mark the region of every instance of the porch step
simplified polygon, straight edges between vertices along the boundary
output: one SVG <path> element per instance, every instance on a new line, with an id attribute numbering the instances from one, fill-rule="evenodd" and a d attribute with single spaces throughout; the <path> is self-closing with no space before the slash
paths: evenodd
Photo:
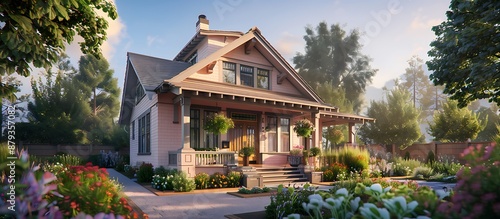
<path id="1" fill-rule="evenodd" d="M 307 179 L 303 174 L 301 174 L 299 169 L 295 167 L 290 167 L 286 166 L 282 167 L 276 166 L 277 167 L 269 166 L 264 167 L 257 167 L 256 172 L 262 176 L 264 186 L 277 186 L 281 184 L 285 186 L 292 186 L 295 184 L 303 184 L 309 181 Z"/>

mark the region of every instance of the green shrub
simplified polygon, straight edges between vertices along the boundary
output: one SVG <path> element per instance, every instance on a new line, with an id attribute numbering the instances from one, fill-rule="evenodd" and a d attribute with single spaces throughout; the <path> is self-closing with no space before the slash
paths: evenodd
<path id="1" fill-rule="evenodd" d="M 436 173 L 441 173 L 446 176 L 454 176 L 463 166 L 463 165 L 453 162 L 445 161 L 443 162 L 437 161 L 429 165 L 428 166 Z"/>
<path id="2" fill-rule="evenodd" d="M 164 168 L 166 167 L 163 166 L 161 166 L 154 169 L 155 176 L 156 175 L 165 176 L 170 175 L 174 175 L 178 173 L 177 169 Z"/>
<path id="3" fill-rule="evenodd" d="M 433 151 L 429 151 L 426 159 L 426 163 L 429 164 L 433 164 L 435 161 L 435 155 Z"/>
<path id="4" fill-rule="evenodd" d="M 415 178 L 426 179 L 430 178 L 433 174 L 433 172 L 431 168 L 423 166 L 414 168 L 412 176 Z"/>
<path id="5" fill-rule="evenodd" d="M 73 155 L 69 155 L 64 154 L 60 155 L 55 155 L 53 161 L 55 163 L 59 163 L 65 166 L 77 166 L 82 164 L 82 159 L 79 157 Z"/>
<path id="6" fill-rule="evenodd" d="M 309 184 L 305 184 L 303 188 L 294 188 L 292 187 L 284 188 L 283 185 L 278 186 L 277 190 L 275 194 L 271 195 L 271 201 L 269 205 L 265 207 L 266 218 L 269 219 L 282 218 L 282 217 L 293 213 L 297 213 L 303 215 L 307 215 L 307 214 L 302 206 L 302 202 L 309 202 L 308 196 L 315 193 L 315 190 L 309 188 Z"/>
<path id="7" fill-rule="evenodd" d="M 240 185 L 241 179 L 242 174 L 239 172 L 230 172 L 227 176 L 228 183 L 228 187 L 231 188 L 239 187 Z"/>
<path id="8" fill-rule="evenodd" d="M 311 148 L 310 148 L 309 152 L 310 152 L 309 156 L 316 157 L 316 156 L 320 156 L 321 154 L 321 149 L 318 147 L 313 147 Z"/>
<path id="9" fill-rule="evenodd" d="M 207 173 L 199 173 L 195 176 L 194 180 L 195 178 L 196 189 L 207 189 L 209 185 L 209 181 L 210 177 Z"/>
<path id="10" fill-rule="evenodd" d="M 171 190 L 173 189 L 172 180 L 174 176 L 170 175 L 165 176 L 155 175 L 154 175 L 151 183 L 153 188 L 162 191 L 167 190 Z"/>
<path id="11" fill-rule="evenodd" d="M 323 166 L 328 166 L 334 163 L 340 163 L 345 165 L 349 171 L 361 172 L 368 169 L 369 159 L 370 158 L 369 153 L 366 149 L 363 149 L 355 147 L 344 147 L 338 148 L 333 150 L 329 152 L 323 153 L 320 157 L 321 162 Z"/>
<path id="12" fill-rule="evenodd" d="M 393 174 L 396 176 L 407 176 L 411 174 L 414 169 L 420 166 L 422 166 L 422 163 L 419 161 L 415 159 L 402 159 L 401 157 L 397 157 L 393 159 L 393 164 L 392 168 L 393 170 Z"/>
<path id="13" fill-rule="evenodd" d="M 343 180 L 347 172 L 347 166 L 341 163 L 334 163 L 330 165 L 331 166 L 321 168 L 323 172 L 323 181 L 327 182 L 334 181 Z"/>
<path id="14" fill-rule="evenodd" d="M 149 163 L 143 163 L 139 168 L 139 169 L 137 172 L 137 180 L 139 183 L 148 182 L 148 183 L 152 181 L 152 178 L 154 174 L 153 165 Z"/>
<path id="15" fill-rule="evenodd" d="M 196 187 L 195 182 L 193 179 L 189 179 L 186 174 L 187 173 L 181 172 L 180 172 L 175 175 L 174 176 L 172 182 L 173 186 L 173 190 L 177 192 L 189 192 L 195 189 Z"/>
<path id="16" fill-rule="evenodd" d="M 136 174 L 137 170 L 133 166 L 129 165 L 124 165 L 124 175 L 128 177 L 129 178 L 134 178 Z"/>
<path id="17" fill-rule="evenodd" d="M 210 176 L 209 187 L 212 188 L 226 188 L 228 185 L 228 181 L 227 177 L 224 174 L 217 172 Z"/>
<path id="18" fill-rule="evenodd" d="M 404 160 L 409 160 L 410 159 L 410 155 L 409 151 L 406 151 L 404 155 Z"/>

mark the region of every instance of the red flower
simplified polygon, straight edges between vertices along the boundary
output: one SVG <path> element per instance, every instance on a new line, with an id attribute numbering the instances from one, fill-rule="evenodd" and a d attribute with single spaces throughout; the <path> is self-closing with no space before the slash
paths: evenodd
<path id="1" fill-rule="evenodd" d="M 75 201 L 72 201 L 70 205 L 70 207 L 74 209 L 77 208 L 77 205 Z"/>

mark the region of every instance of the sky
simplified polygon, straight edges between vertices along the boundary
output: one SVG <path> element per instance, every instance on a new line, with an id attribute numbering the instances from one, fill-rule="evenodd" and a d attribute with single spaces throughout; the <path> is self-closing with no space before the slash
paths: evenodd
<path id="1" fill-rule="evenodd" d="M 304 53 L 305 42 L 303 38 L 306 26 L 316 27 L 323 20 L 329 25 L 339 23 L 347 32 L 357 28 L 363 35 L 361 39 L 362 53 L 372 59 L 371 66 L 378 70 L 371 85 L 371 90 L 381 88 L 394 79 L 400 77 L 408 66 L 407 61 L 416 54 L 425 61 L 429 59 L 426 55 L 435 36 L 431 28 L 445 20 L 445 13 L 448 9 L 449 1 L 437 0 L 423 0 L 419 1 L 401 0 L 351 1 L 286 1 L 242 0 L 178 1 L 148 0 L 136 1 L 114 0 L 118 13 L 118 19 L 110 21 L 107 41 L 102 48 L 103 53 L 109 62 L 122 89 L 126 65 L 127 51 L 172 60 L 177 54 L 195 34 L 196 23 L 200 14 L 206 15 L 210 23 L 210 29 L 219 30 L 231 30 L 245 32 L 255 26 L 259 28 L 266 39 L 293 65 L 292 58 L 298 53 Z M 76 68 L 81 53 L 75 42 L 68 46 L 66 52 L 71 58 L 73 64 Z M 29 79 L 23 79 L 22 93 L 31 93 Z M 38 75 L 35 69 L 32 75 Z"/>

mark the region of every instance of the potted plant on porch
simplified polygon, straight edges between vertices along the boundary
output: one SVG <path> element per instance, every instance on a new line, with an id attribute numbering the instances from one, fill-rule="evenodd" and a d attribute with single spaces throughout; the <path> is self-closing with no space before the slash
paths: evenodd
<path id="1" fill-rule="evenodd" d="M 290 166 L 295 167 L 299 166 L 302 162 L 303 156 L 303 148 L 305 147 L 298 145 L 294 146 L 293 145 L 293 149 L 291 149 L 287 158 L 288 162 Z"/>
<path id="2" fill-rule="evenodd" d="M 243 147 L 239 152 L 239 156 L 243 157 L 243 166 L 249 166 L 249 157 L 253 155 L 255 151 L 254 147 Z"/>

